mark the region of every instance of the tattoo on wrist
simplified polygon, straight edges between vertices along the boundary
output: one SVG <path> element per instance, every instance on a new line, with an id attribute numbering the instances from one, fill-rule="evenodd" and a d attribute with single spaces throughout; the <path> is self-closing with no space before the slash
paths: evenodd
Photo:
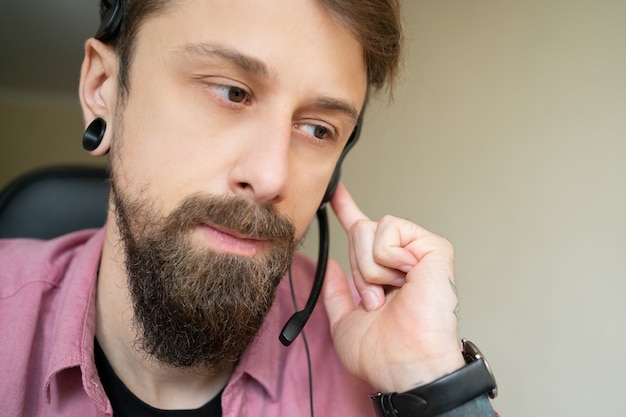
<path id="1" fill-rule="evenodd" d="M 458 301 L 458 291 L 456 286 L 452 279 L 449 277 L 448 276 L 449 282 L 454 293 L 457 298 L 457 303 L 453 311 L 453 314 L 457 317 L 455 318 L 459 319 L 460 313 L 460 305 Z"/>

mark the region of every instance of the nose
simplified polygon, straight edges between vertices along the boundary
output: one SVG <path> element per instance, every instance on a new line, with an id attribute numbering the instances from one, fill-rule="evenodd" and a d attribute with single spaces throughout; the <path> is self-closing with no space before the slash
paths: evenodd
<path id="1" fill-rule="evenodd" d="M 245 196 L 260 205 L 267 204 L 275 204 L 283 200 L 287 190 L 289 174 L 289 154 L 292 131 L 292 124 L 290 119 L 283 122 L 279 121 L 270 122 L 266 120 L 262 125 L 249 134 L 249 138 L 241 141 L 243 145 L 240 154 L 230 172 L 229 181 L 229 186 L 235 194 Z"/>

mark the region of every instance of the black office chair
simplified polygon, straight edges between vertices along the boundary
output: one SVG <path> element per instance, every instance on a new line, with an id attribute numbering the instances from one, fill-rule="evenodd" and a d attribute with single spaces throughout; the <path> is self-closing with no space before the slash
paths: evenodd
<path id="1" fill-rule="evenodd" d="M 81 229 L 100 227 L 105 223 L 107 213 L 109 189 L 108 176 L 105 168 L 78 166 L 60 166 L 40 169 L 23 175 L 12 182 L 0 193 L 0 238 L 21 237 L 48 239 Z"/>

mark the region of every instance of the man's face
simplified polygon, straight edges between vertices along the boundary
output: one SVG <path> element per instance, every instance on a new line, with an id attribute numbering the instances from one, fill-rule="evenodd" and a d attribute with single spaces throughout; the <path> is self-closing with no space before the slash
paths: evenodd
<path id="1" fill-rule="evenodd" d="M 165 13 L 148 19 L 140 30 L 130 69 L 130 91 L 126 101 L 116 111 L 111 159 L 118 229 L 126 250 L 126 265 L 141 347 L 161 361 L 175 366 L 216 365 L 237 360 L 262 323 L 272 301 L 274 291 L 289 262 L 295 242 L 306 230 L 321 200 L 336 163 L 352 131 L 366 94 L 366 73 L 360 45 L 314 0 L 239 1 L 197 1 L 175 2 Z"/>
<path id="2" fill-rule="evenodd" d="M 366 71 L 360 45 L 315 0 L 235 1 L 198 1 L 173 2 L 168 11 L 147 20 L 139 33 L 130 71 L 130 93 L 123 109 L 123 126 L 114 126 L 116 132 L 123 132 L 115 143 L 112 161 L 119 185 L 130 195 L 139 195 L 151 200 L 154 209 L 165 216 L 187 196 L 199 193 L 241 196 L 258 205 L 271 204 L 294 224 L 298 237 L 302 236 L 318 207 L 338 158 L 354 126 L 365 97 Z M 253 244 L 245 245 L 221 231 L 200 227 L 195 232 L 203 243 L 217 250 L 253 254 L 262 249 Z"/>

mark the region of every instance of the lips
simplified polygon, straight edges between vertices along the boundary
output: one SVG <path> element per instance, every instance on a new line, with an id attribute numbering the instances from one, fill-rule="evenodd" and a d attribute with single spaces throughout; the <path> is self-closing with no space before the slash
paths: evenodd
<path id="1" fill-rule="evenodd" d="M 249 236 L 227 229 L 212 225 L 202 224 L 200 228 L 206 241 L 212 249 L 218 252 L 229 253 L 245 256 L 254 256 L 264 251 L 268 243 L 267 239 L 258 238 Z"/>

